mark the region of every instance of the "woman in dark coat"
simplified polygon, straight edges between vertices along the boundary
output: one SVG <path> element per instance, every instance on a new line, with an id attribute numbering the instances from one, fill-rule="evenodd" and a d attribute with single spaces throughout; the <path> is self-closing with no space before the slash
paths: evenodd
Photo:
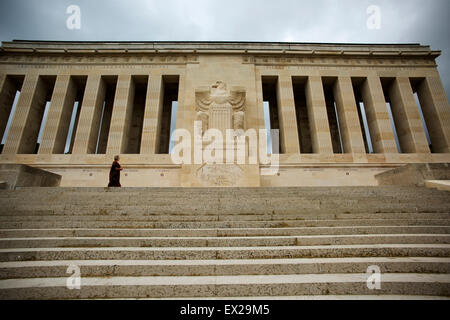
<path id="1" fill-rule="evenodd" d="M 111 167 L 109 177 L 109 182 L 108 187 L 121 187 L 120 180 L 120 171 L 124 170 L 118 162 L 120 159 L 118 155 L 114 157 L 114 161 Z"/>

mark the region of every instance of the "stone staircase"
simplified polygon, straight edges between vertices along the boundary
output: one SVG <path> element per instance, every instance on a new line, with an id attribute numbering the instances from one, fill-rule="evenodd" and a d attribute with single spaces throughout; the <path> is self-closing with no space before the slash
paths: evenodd
<path id="1" fill-rule="evenodd" d="M 369 298 L 450 298 L 450 193 L 426 188 L 384 186 L 379 187 L 263 188 L 192 189 L 174 188 L 131 188 L 115 189 L 93 188 L 22 188 L 18 190 L 0 190 L 0 299 L 99 299 L 122 298 L 240 299 Z M 368 289 L 368 266 L 378 266 L 381 272 L 381 289 Z M 78 266 L 81 272 L 81 289 L 68 289 L 66 285 L 71 273 L 67 273 L 69 266 Z"/>

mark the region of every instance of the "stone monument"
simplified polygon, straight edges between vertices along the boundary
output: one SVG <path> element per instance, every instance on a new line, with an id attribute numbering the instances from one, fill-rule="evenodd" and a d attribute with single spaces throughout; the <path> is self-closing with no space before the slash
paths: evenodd
<path id="1" fill-rule="evenodd" d="M 109 168 L 115 155 L 119 154 L 125 170 L 121 178 L 124 186 L 137 187 L 223 186 L 260 186 L 264 187 L 299 186 L 377 186 L 377 174 L 409 164 L 450 163 L 450 106 L 435 62 L 441 52 L 419 44 L 337 44 L 237 42 L 70 42 L 20 41 L 2 42 L 0 49 L 0 130 L 5 145 L 0 145 L 0 164 L 23 164 L 61 175 L 61 186 L 73 187 L 82 186 L 101 187 L 107 185 Z M 200 129 L 201 148 L 209 146 L 218 132 L 226 137 L 226 131 L 233 129 L 234 137 L 248 140 L 244 163 L 233 160 L 221 165 L 207 162 L 177 163 L 173 158 L 177 144 L 172 144 L 173 137 L 182 129 L 193 139 L 197 136 L 196 123 Z M 216 150 L 223 155 L 239 149 L 226 140 Z M 264 172 L 273 164 L 266 159 L 278 158 L 278 166 L 270 175 Z M 264 129 L 275 130 L 275 134 L 259 134 Z M 252 153 L 251 141 L 257 145 L 258 153 Z M 192 160 L 198 155 L 192 148 Z"/>

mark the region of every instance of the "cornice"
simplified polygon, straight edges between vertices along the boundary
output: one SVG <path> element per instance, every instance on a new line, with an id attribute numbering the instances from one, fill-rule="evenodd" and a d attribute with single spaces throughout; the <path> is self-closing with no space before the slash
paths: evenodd
<path id="1" fill-rule="evenodd" d="M 75 42 L 53 41 L 22 41 L 3 42 L 0 48 L 0 52 L 4 53 L 53 54 L 74 54 L 97 55 L 107 54 L 120 55 L 145 54 L 218 54 L 281 55 L 316 56 L 359 56 L 392 57 L 410 56 L 433 59 L 437 58 L 442 52 L 437 50 L 431 50 L 429 46 L 417 44 L 368 44 L 292 43 L 266 42 Z"/>

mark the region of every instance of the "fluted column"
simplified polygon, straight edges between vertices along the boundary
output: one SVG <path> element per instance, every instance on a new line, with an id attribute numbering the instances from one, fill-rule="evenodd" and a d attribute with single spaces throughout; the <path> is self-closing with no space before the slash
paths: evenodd
<path id="1" fill-rule="evenodd" d="M 430 152 L 424 129 L 410 83 L 409 78 L 405 77 L 398 77 L 393 82 L 390 89 L 391 107 L 402 151 L 405 153 L 430 153 Z"/>
<path id="2" fill-rule="evenodd" d="M 150 76 L 147 93 L 144 116 L 142 137 L 141 144 L 141 154 L 155 154 L 159 146 L 158 136 L 161 120 L 163 99 L 164 91 L 163 93 L 162 75 L 156 75 L 154 76 Z"/>
<path id="3" fill-rule="evenodd" d="M 105 97 L 105 84 L 100 75 L 89 75 L 87 81 L 86 87 L 77 129 L 72 154 L 91 154 L 95 153 L 103 104 Z"/>
<path id="4" fill-rule="evenodd" d="M 335 98 L 337 111 L 339 120 L 339 124 L 342 140 L 344 150 L 342 151 L 345 153 L 366 153 L 357 107 L 352 84 L 350 77 L 338 77 L 333 87 L 333 93 Z"/>
<path id="5" fill-rule="evenodd" d="M 289 154 L 300 153 L 300 149 L 297 123 L 295 105 L 291 75 L 280 75 L 278 82 L 278 108 L 281 133 L 281 150 L 285 153 Z"/>
<path id="6" fill-rule="evenodd" d="M 427 77 L 423 80 L 418 89 L 418 95 L 429 133 L 433 151 L 437 153 L 450 153 L 450 108 L 448 99 L 439 76 L 432 77 Z"/>
<path id="7" fill-rule="evenodd" d="M 310 76 L 306 84 L 306 96 L 308 115 L 310 126 L 313 153 L 330 154 L 334 153 L 332 145 L 329 125 L 325 100 L 321 77 L 319 76 Z"/>
<path id="8" fill-rule="evenodd" d="M 133 81 L 131 75 L 119 75 L 117 85 L 111 120 L 107 148 L 107 154 L 115 154 L 124 153 L 126 149 L 126 145 L 130 127 L 134 101 L 134 91 L 135 86 Z"/>
<path id="9" fill-rule="evenodd" d="M 64 152 L 66 140 L 76 95 L 76 87 L 70 75 L 58 75 L 56 81 L 53 93 L 41 142 L 39 149 L 39 154 L 63 154 Z"/>
<path id="10" fill-rule="evenodd" d="M 41 123 L 40 122 L 45 106 L 45 84 L 40 79 L 38 74 L 27 74 L 25 77 L 21 92 L 21 94 L 17 104 L 16 109 L 3 150 L 2 154 L 26 154 L 33 153 L 37 142 L 34 138 L 38 135 Z"/>
<path id="11" fill-rule="evenodd" d="M 361 90 L 367 121 L 371 136 L 374 153 L 385 153 L 387 154 L 398 153 L 395 138 L 386 104 L 386 100 L 383 91 L 379 77 L 373 76 L 368 76 L 362 85 Z"/>

